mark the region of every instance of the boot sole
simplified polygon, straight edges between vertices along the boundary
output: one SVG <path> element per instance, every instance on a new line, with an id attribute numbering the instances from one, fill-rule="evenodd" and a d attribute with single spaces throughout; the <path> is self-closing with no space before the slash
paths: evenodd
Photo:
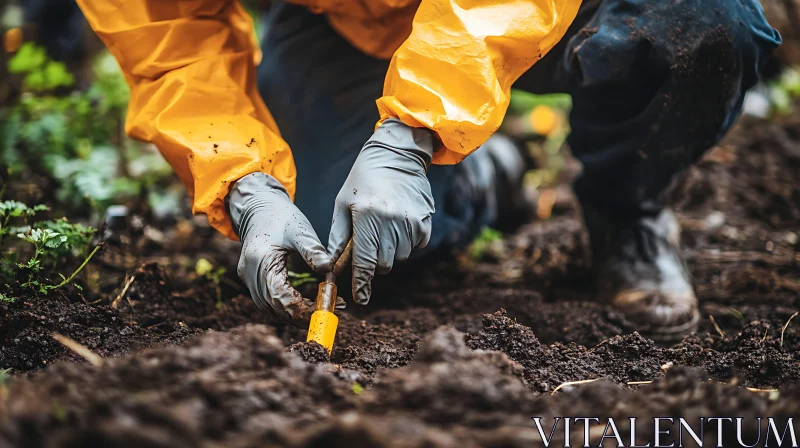
<path id="1" fill-rule="evenodd" d="M 686 336 L 696 332 L 700 318 L 699 311 L 695 309 L 690 320 L 681 324 L 669 327 L 658 327 L 658 328 L 641 332 L 642 335 L 657 342 L 679 342 Z"/>

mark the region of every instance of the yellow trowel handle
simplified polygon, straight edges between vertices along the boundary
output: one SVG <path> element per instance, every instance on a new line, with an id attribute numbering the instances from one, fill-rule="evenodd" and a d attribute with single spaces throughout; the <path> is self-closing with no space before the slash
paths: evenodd
<path id="1" fill-rule="evenodd" d="M 352 239 L 346 247 L 344 252 L 337 261 L 332 271 L 326 276 L 326 280 L 319 284 L 315 310 L 311 317 L 307 338 L 307 341 L 314 341 L 326 348 L 329 354 L 331 353 L 338 324 L 338 318 L 334 313 L 337 297 L 336 276 L 342 272 L 344 268 L 350 261 L 352 253 Z"/>

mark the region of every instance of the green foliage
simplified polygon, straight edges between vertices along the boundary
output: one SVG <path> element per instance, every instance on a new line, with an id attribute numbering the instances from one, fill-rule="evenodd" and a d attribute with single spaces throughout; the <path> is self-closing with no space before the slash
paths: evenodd
<path id="1" fill-rule="evenodd" d="M 38 92 L 52 90 L 61 87 L 68 87 L 72 86 L 74 82 L 74 78 L 67 70 L 64 64 L 56 61 L 49 60 L 44 49 L 35 45 L 34 43 L 29 42 L 22 45 L 15 55 L 9 60 L 8 69 L 9 73 L 25 75 L 24 82 L 26 88 Z"/>
<path id="2" fill-rule="evenodd" d="M 776 80 L 770 83 L 769 88 L 769 98 L 775 112 L 785 115 L 790 113 L 792 109 L 792 104 L 793 98 L 800 97 L 800 71 L 794 68 L 789 68 L 784 70 L 780 77 Z"/>
<path id="3" fill-rule="evenodd" d="M 15 298 L 8 296 L 7 296 L 4 294 L 0 293 L 0 302 L 14 303 L 13 302 L 15 301 Z"/>
<path id="4" fill-rule="evenodd" d="M 44 229 L 36 228 L 24 233 L 19 233 L 17 236 L 25 241 L 33 244 L 39 247 L 50 249 L 56 248 L 67 241 L 67 237 L 49 229 Z"/>
<path id="5" fill-rule="evenodd" d="M 118 169 L 120 160 L 118 151 L 110 146 L 96 146 L 84 157 L 76 157 L 72 158 L 57 154 L 50 156 L 46 161 L 50 168 L 53 177 L 62 183 L 62 187 L 57 194 L 59 199 L 63 201 L 68 201 L 72 198 L 82 198 L 98 208 L 105 208 L 117 199 L 134 197 L 138 195 L 142 185 L 134 179 L 118 176 Z"/>
<path id="6" fill-rule="evenodd" d="M 44 229 L 34 228 L 25 233 L 20 233 L 16 236 L 24 241 L 34 245 L 34 253 L 29 259 L 27 263 L 17 263 L 18 268 L 28 271 L 28 276 L 27 281 L 21 286 L 40 290 L 38 291 L 46 294 L 48 287 L 37 280 L 38 275 L 43 267 L 41 263 L 43 256 L 56 249 L 61 245 L 66 242 L 67 237 L 49 229 Z"/>
<path id="7" fill-rule="evenodd" d="M 8 72 L 15 74 L 24 74 L 33 71 L 42 66 L 46 63 L 48 58 L 44 48 L 36 46 L 34 43 L 29 42 L 22 45 L 12 59 L 8 62 Z"/>
<path id="8" fill-rule="evenodd" d="M 220 283 L 226 271 L 225 267 L 220 267 L 214 268 L 213 264 L 204 258 L 200 258 L 196 263 L 195 267 L 195 271 L 197 275 L 206 279 L 216 284 Z"/>
<path id="9" fill-rule="evenodd" d="M 85 254 L 88 249 L 91 245 L 92 239 L 96 232 L 96 229 L 77 223 L 70 223 L 65 217 L 57 220 L 37 222 L 31 227 L 54 231 L 58 233 L 66 238 L 63 244 L 53 249 L 51 253 L 57 257 L 66 256 L 71 253 L 76 254 Z"/>
<path id="10" fill-rule="evenodd" d="M 351 390 L 352 390 L 354 394 L 358 395 L 362 393 L 365 389 L 364 388 L 359 382 L 355 381 L 354 381 L 351 386 Z"/>
<path id="11" fill-rule="evenodd" d="M 25 204 L 18 201 L 9 200 L 7 201 L 0 202 L 0 217 L 4 218 L 25 217 L 30 217 L 35 215 L 39 211 L 45 211 L 50 209 L 45 205 L 37 205 L 33 207 L 29 207 Z"/>
<path id="12" fill-rule="evenodd" d="M 96 59 L 92 65 L 94 76 L 91 86 L 86 90 L 76 90 L 64 95 L 64 90 L 73 84 L 72 76 L 62 64 L 49 60 L 43 48 L 26 42 L 9 62 L 9 72 L 25 77 L 25 91 L 16 104 L 0 112 L 0 161 L 19 177 L 24 177 L 26 173 L 44 174 L 55 180 L 58 187 L 56 194 L 60 204 L 80 210 L 88 205 L 97 212 L 112 204 L 144 197 L 143 193 L 172 174 L 169 167 L 160 155 L 145 145 L 126 138 L 123 133 L 125 112 L 128 104 L 129 89 L 114 58 L 106 52 Z M 57 96 L 55 87 L 63 87 Z"/>
<path id="13" fill-rule="evenodd" d="M 124 112 L 128 105 L 128 100 L 130 92 L 127 84 L 120 71 L 118 64 L 112 55 L 106 52 L 101 54 L 96 60 L 93 66 L 93 72 L 95 75 L 95 80 L 90 89 L 88 96 L 96 101 L 102 99 L 102 104 L 103 112 Z"/>
<path id="14" fill-rule="evenodd" d="M 570 94 L 559 94 L 561 93 L 552 94 L 538 95 L 515 89 L 512 89 L 511 94 L 509 108 L 516 113 L 525 113 L 540 105 L 544 105 L 554 109 L 565 110 L 570 110 L 572 103 Z"/>
<path id="15" fill-rule="evenodd" d="M 220 284 L 226 272 L 225 267 L 219 267 L 215 268 L 211 262 L 204 258 L 199 258 L 195 266 L 195 271 L 198 276 L 211 282 L 215 288 L 217 299 L 216 305 L 219 310 L 225 307 L 222 301 Z"/>
<path id="16" fill-rule="evenodd" d="M 493 246 L 503 240 L 503 234 L 499 231 L 488 227 L 484 227 L 476 238 L 467 248 L 467 254 L 469 258 L 475 261 L 479 261 L 485 258 L 485 257 L 490 251 Z"/>
<path id="17" fill-rule="evenodd" d="M 526 148 L 534 160 L 537 168 L 526 173 L 525 180 L 526 185 L 536 188 L 550 186 L 558 182 L 558 177 L 568 161 L 563 150 L 565 142 L 570 130 L 567 117 L 572 106 L 572 100 L 570 94 L 551 94 L 539 95 L 512 89 L 509 108 L 509 115 L 504 123 L 504 130 L 510 134 L 527 139 Z M 531 112 L 539 106 L 545 106 L 551 109 L 559 119 L 554 130 L 540 140 L 532 139 L 526 133 L 532 133 Z"/>
<path id="18" fill-rule="evenodd" d="M 18 284 L 22 287 L 29 288 L 44 293 L 70 283 L 96 252 L 99 246 L 86 257 L 85 253 L 96 230 L 83 225 L 70 223 L 64 218 L 57 220 L 39 222 L 31 226 L 23 225 L 25 220 L 49 208 L 43 205 L 30 206 L 17 201 L 0 201 L 0 221 L 3 225 L 0 229 L 0 237 L 5 236 L 15 229 L 17 240 L 0 240 L 0 248 L 4 253 L 0 261 L 0 277 L 7 281 L 15 281 L 19 273 L 25 274 L 25 281 Z M 43 273 L 55 269 L 59 263 L 73 254 L 84 258 L 83 264 L 68 278 L 58 273 L 62 279 L 61 283 L 54 285 L 44 282 Z M 20 254 L 31 253 L 26 262 L 19 262 Z M 13 298 L 2 296 L 1 300 L 13 302 Z"/>
<path id="19" fill-rule="evenodd" d="M 24 220 L 34 216 L 37 212 L 49 210 L 47 206 L 41 204 L 36 206 L 30 207 L 23 203 L 16 201 L 11 200 L 0 202 L 0 244 L 4 237 L 10 233 L 11 229 L 10 224 L 14 218 L 21 218 Z"/>
<path id="20" fill-rule="evenodd" d="M 302 285 L 308 283 L 314 283 L 318 281 L 312 274 L 308 273 L 296 273 L 288 270 L 289 281 L 292 287 L 297 288 Z"/>

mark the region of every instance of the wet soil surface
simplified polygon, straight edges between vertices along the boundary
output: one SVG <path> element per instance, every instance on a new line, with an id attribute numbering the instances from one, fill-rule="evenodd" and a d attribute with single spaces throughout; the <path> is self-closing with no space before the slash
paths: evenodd
<path id="1" fill-rule="evenodd" d="M 341 314 L 335 349 L 329 356 L 321 346 L 304 342 L 305 329 L 270 321 L 233 281 L 217 286 L 192 274 L 186 266 L 201 255 L 215 256 L 217 265 L 235 266 L 236 246 L 210 239 L 199 248 L 170 248 L 169 253 L 127 260 L 112 249 L 103 254 L 96 269 L 107 284 L 97 304 L 70 292 L 0 303 L 0 368 L 10 368 L 10 378 L 0 378 L 0 447 L 134 446 L 139 447 L 264 446 L 536 446 L 541 437 L 531 417 L 540 415 L 547 436 L 556 415 L 615 417 L 621 434 L 629 432 L 628 417 L 742 417 L 744 441 L 755 440 L 761 429 L 756 416 L 796 417 L 800 410 L 800 316 L 792 319 L 800 308 L 800 118 L 771 123 L 747 121 L 686 174 L 671 196 L 684 228 L 683 244 L 704 315 L 698 333 L 672 345 L 659 345 L 637 333 L 619 312 L 594 301 L 588 243 L 574 200 L 567 194 L 550 220 L 531 223 L 505 238 L 500 256 L 477 263 L 461 257 L 426 263 L 424 272 L 401 268 L 377 285 L 369 308 L 352 307 Z M 92 366 L 51 338 L 54 332 L 68 336 L 104 358 Z M 652 423 L 637 429 L 637 438 L 647 441 L 654 436 Z M 583 426 L 572 427 L 573 441 L 582 440 Z M 564 443 L 564 430 L 555 431 L 556 445 Z M 606 424 L 602 421 L 592 435 L 598 438 Z"/>

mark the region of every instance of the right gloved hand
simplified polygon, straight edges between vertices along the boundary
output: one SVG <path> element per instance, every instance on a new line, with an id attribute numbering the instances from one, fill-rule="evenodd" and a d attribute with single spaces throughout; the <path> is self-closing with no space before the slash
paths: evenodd
<path id="1" fill-rule="evenodd" d="M 307 321 L 314 310 L 289 283 L 286 264 L 289 254 L 293 252 L 299 253 L 308 265 L 318 273 L 328 273 L 331 268 L 331 260 L 314 231 L 309 221 L 291 201 L 286 189 L 273 177 L 263 173 L 255 173 L 245 176 L 235 183 L 226 199 L 228 209 L 233 222 L 233 227 L 243 244 L 237 270 L 238 275 L 248 288 L 253 299 L 259 308 L 272 311 L 284 320 L 294 320 Z"/>
<path id="2" fill-rule="evenodd" d="M 414 249 L 424 248 L 430 240 L 432 228 L 431 217 L 434 212 L 434 202 L 426 170 L 432 159 L 434 150 L 434 135 L 426 129 L 413 128 L 393 117 L 383 122 L 363 147 L 337 196 L 329 240 L 329 252 L 336 260 L 343 252 L 352 237 L 353 300 L 362 305 L 367 305 L 371 295 L 371 283 L 375 273 L 384 274 L 389 272 L 396 261 L 406 261 Z"/>

